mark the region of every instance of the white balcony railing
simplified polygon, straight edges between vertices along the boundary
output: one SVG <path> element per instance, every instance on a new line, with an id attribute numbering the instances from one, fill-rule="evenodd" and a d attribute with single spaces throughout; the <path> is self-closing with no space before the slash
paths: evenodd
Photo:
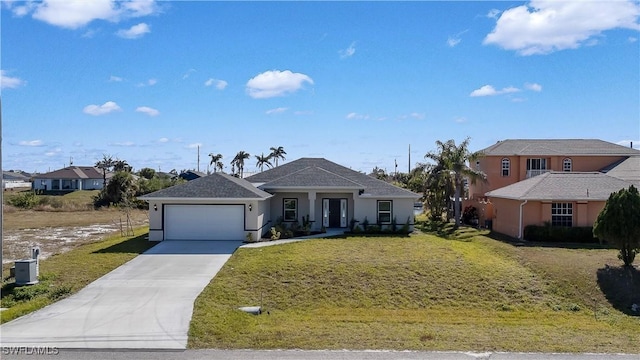
<path id="1" fill-rule="evenodd" d="M 538 169 L 534 170 L 527 170 L 526 174 L 526 178 L 529 178 L 543 174 L 547 172 L 550 172 L 550 170 L 546 169 Z"/>

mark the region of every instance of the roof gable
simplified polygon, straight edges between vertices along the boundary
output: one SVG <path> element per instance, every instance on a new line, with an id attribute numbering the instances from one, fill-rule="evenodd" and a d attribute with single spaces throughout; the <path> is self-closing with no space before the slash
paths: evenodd
<path id="1" fill-rule="evenodd" d="M 529 155 L 552 156 L 626 156 L 640 155 L 640 150 L 638 150 L 597 139 L 506 139 L 479 151 L 486 156 L 524 156 Z"/>
<path id="2" fill-rule="evenodd" d="M 266 199 L 273 195 L 257 188 L 247 181 L 243 179 L 238 178 L 222 173 L 214 173 L 194 180 L 157 191 L 140 197 L 142 199 L 181 198 L 195 198 L 210 199 L 215 198 L 238 199 Z"/>
<path id="3" fill-rule="evenodd" d="M 260 186 L 263 189 L 272 189 L 284 187 L 313 187 L 336 188 L 363 189 L 364 185 L 358 183 L 319 167 L 310 166 L 267 183 Z"/>
<path id="4" fill-rule="evenodd" d="M 487 197 L 503 198 L 519 200 L 529 200 L 588 201 L 598 200 L 602 201 L 607 200 L 610 194 L 631 185 L 631 183 L 608 175 L 597 172 L 550 172 L 533 177 L 486 193 Z"/>
<path id="5" fill-rule="evenodd" d="M 258 184 L 263 184 L 261 187 L 269 183 L 282 179 L 283 183 L 288 182 L 298 187 L 331 187 L 333 183 L 340 183 L 344 187 L 359 188 L 365 191 L 360 196 L 383 197 L 394 197 L 419 198 L 420 195 L 407 190 L 377 179 L 322 158 L 301 158 L 246 178 L 247 181 Z M 285 178 L 307 168 L 316 168 L 313 170 L 306 170 L 298 175 L 287 179 Z M 318 175 L 318 178 L 313 178 L 309 176 L 312 173 Z M 359 187 L 351 187 L 351 183 Z"/>
<path id="6" fill-rule="evenodd" d="M 618 163 L 613 167 L 609 169 L 606 172 L 607 175 L 621 179 L 627 181 L 631 181 L 636 183 L 640 183 L 640 156 L 632 156 Z"/>

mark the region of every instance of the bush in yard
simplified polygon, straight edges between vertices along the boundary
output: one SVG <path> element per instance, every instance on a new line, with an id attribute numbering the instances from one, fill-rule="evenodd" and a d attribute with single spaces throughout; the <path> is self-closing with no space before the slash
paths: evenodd
<path id="1" fill-rule="evenodd" d="M 470 205 L 466 207 L 465 207 L 463 211 L 462 218 L 463 223 L 470 225 L 477 225 L 477 222 L 479 218 L 479 215 L 476 207 Z"/>
<path id="2" fill-rule="evenodd" d="M 632 185 L 627 189 L 623 189 L 610 195 L 604 207 L 596 219 L 593 230 L 594 235 L 616 246 L 619 250 L 619 259 L 622 260 L 625 266 L 631 266 L 635 258 L 636 254 L 640 252 L 640 192 Z"/>
<path id="3" fill-rule="evenodd" d="M 524 229 L 524 239 L 529 241 L 548 242 L 579 243 L 597 243 L 598 239 L 594 238 L 592 227 L 567 227 L 551 226 L 551 224 L 547 222 L 544 226 L 532 225 L 527 225 Z"/>
<path id="4" fill-rule="evenodd" d="M 19 208 L 27 209 L 31 209 L 39 204 L 40 200 L 34 191 L 25 191 L 15 196 L 9 200 L 9 204 Z"/>

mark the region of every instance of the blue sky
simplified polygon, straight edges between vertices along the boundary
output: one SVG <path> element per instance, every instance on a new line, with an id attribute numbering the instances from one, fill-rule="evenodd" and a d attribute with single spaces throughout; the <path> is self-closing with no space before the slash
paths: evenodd
<path id="1" fill-rule="evenodd" d="M 435 149 L 435 141 L 470 137 L 472 151 L 484 148 L 499 140 L 518 138 L 596 138 L 640 149 L 640 1 L 575 2 L 523 1 L 481 2 L 173 2 L 97 0 L 86 2 L 63 1 L 1 2 L 2 168 L 44 172 L 68 165 L 92 165 L 106 153 L 125 160 L 137 170 L 146 166 L 164 171 L 198 168 L 197 149 L 200 145 L 200 170 L 207 171 L 209 153 L 222 153 L 228 172 L 230 160 L 240 149 L 253 154 L 244 171 L 256 171 L 254 155 L 269 152 L 269 147 L 284 146 L 288 161 L 301 157 L 323 157 L 366 173 L 376 166 L 390 171 L 407 171 L 409 144 L 412 163 L 423 161 L 424 154 Z"/>

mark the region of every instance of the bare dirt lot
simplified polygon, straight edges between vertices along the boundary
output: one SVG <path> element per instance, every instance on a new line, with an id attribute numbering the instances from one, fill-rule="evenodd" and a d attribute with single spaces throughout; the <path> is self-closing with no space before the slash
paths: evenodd
<path id="1" fill-rule="evenodd" d="M 67 251 L 78 245 L 99 240 L 108 235 L 117 234 L 122 230 L 126 230 L 126 214 L 118 210 L 94 210 L 67 212 L 63 211 L 46 211 L 18 210 L 6 206 L 3 212 L 2 245 L 3 255 L 2 264 L 29 257 L 31 247 L 40 246 L 42 258 Z M 133 228 L 148 224 L 148 211 L 134 210 L 129 214 Z"/>

